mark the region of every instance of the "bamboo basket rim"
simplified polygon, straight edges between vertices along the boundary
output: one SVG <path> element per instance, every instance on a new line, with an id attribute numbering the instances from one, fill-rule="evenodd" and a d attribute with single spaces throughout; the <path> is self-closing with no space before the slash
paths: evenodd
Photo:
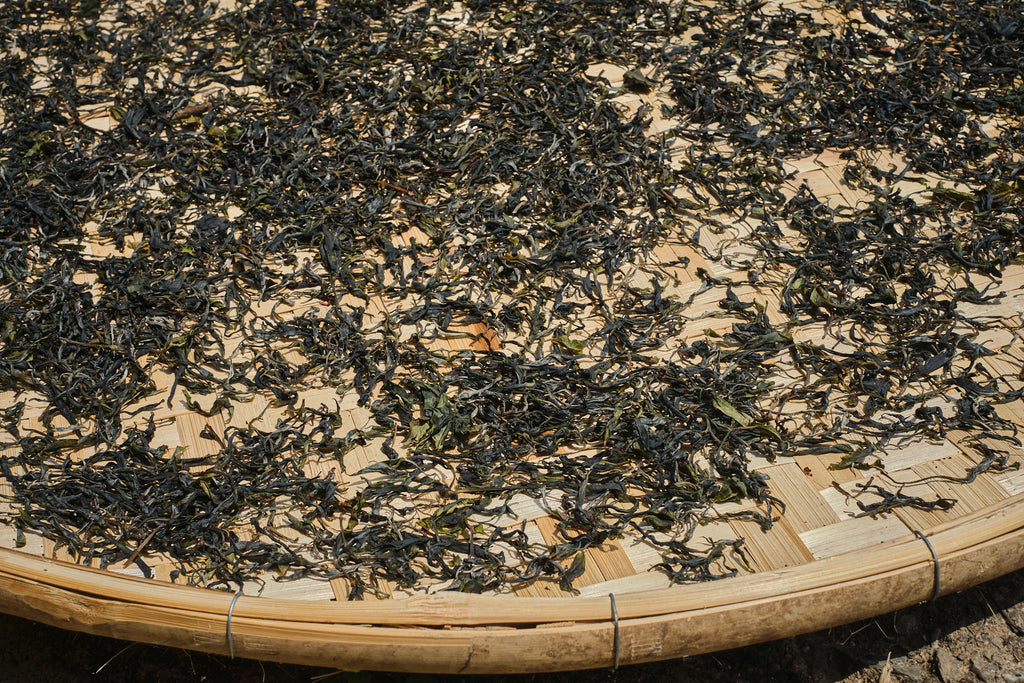
<path id="1" fill-rule="evenodd" d="M 597 667 L 682 656 L 780 638 L 872 616 L 967 588 L 1024 566 L 1024 493 L 997 504 L 934 527 L 920 538 L 912 533 L 871 547 L 791 567 L 707 583 L 614 594 L 615 619 L 609 597 L 549 598 L 446 593 L 375 602 L 331 602 L 240 596 L 227 592 L 158 582 L 0 549 L 0 610 L 75 630 L 219 653 L 295 663 L 424 672 L 520 672 Z M 688 642 L 662 643 L 655 649 L 632 646 L 628 654 L 607 648 L 608 637 L 686 625 Z M 582 646 L 543 657 L 511 657 L 507 643 L 547 638 L 571 634 Z M 731 635 L 722 630 L 722 621 L 757 609 L 789 617 L 775 627 L 740 627 Z M 869 607 L 858 607 L 837 596 L 853 591 Z M 448 652 L 453 648 L 460 653 L 468 647 L 469 659 Z M 814 610 L 800 606 L 810 599 Z M 434 652 L 424 659 L 424 648 Z"/>

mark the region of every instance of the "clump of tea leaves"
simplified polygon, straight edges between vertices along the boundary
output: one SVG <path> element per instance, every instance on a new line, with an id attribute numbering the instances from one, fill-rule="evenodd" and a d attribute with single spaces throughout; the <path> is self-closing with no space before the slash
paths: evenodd
<path id="1" fill-rule="evenodd" d="M 353 598 L 380 585 L 503 591 L 554 578 L 568 591 L 585 569 L 584 551 L 625 536 L 660 548 L 663 570 L 679 581 L 727 576 L 745 563 L 742 537 L 702 540 L 704 525 L 739 517 L 768 528 L 784 510 L 754 461 L 832 453 L 841 467 L 883 468 L 886 447 L 951 434 L 979 463 L 961 479 L 1008 467 L 1017 427 L 999 408 L 1020 401 L 1019 342 L 995 345 L 978 336 L 993 325 L 1009 330 L 1021 320 L 985 318 L 1004 270 L 1021 262 L 1022 39 L 1012 12 L 996 4 L 901 0 L 807 11 L 771 3 L 335 2 L 6 3 L 0 10 L 0 421 L 0 464 L 16 529 L 40 533 L 83 562 L 139 564 L 152 552 L 171 557 L 184 580 L 206 586 L 275 574 L 348 578 Z M 830 150 L 845 159 L 841 184 L 865 199 L 837 203 L 787 184 L 793 161 Z M 866 515 L 906 506 L 946 509 L 954 501 L 906 495 L 880 471 Z M 532 537 L 517 512 L 528 500 L 554 519 L 554 540 Z M 188 449 L 165 442 L 165 425 L 199 424 Z M 880 154 L 903 160 L 901 168 L 875 163 Z"/>

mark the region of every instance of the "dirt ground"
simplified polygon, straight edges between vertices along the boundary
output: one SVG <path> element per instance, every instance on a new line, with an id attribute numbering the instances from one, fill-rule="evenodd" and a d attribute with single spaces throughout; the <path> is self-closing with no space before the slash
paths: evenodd
<path id="1" fill-rule="evenodd" d="M 911 681 L 915 683 L 977 681 L 988 683 L 1024 683 L 1024 571 L 1019 571 L 964 592 L 873 619 L 789 639 L 708 655 L 621 668 L 616 672 L 602 670 L 517 676 L 470 677 L 346 672 L 227 658 L 168 648 L 137 644 L 64 631 L 18 618 L 0 615 L 0 679 L 7 681 L 201 681 L 347 683 L 427 683 L 433 681 L 492 681 L 504 683 L 558 683 L 581 680 L 603 681 L 701 681 L 836 682 L 853 683 Z"/>

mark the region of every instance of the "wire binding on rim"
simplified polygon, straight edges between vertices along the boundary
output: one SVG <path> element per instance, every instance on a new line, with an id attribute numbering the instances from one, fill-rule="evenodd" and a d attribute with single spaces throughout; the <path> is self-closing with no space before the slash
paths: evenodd
<path id="1" fill-rule="evenodd" d="M 933 602 L 938 598 L 940 593 L 941 579 L 939 560 L 937 554 L 929 540 L 919 529 L 914 531 L 916 536 L 923 540 L 931 554 L 933 561 L 934 580 L 933 581 L 933 592 L 928 602 Z"/>
<path id="2" fill-rule="evenodd" d="M 614 593 L 610 593 L 609 595 L 614 626 L 613 639 L 613 672 L 618 670 L 620 659 L 620 634 L 619 619 L 615 602 Z"/>
<path id="3" fill-rule="evenodd" d="M 227 615 L 227 626 L 226 630 L 229 649 L 230 658 L 235 659 L 235 651 L 232 632 L 232 618 L 234 609 L 237 601 L 243 593 L 242 589 L 239 589 L 232 598 Z"/>

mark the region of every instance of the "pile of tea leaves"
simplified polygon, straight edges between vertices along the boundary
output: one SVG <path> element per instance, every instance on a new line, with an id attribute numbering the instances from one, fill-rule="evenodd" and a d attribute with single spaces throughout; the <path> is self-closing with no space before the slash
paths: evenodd
<path id="1" fill-rule="evenodd" d="M 103 567 L 169 556 L 178 579 L 203 586 L 236 585 L 259 576 L 346 578 L 354 598 L 384 582 L 412 589 L 515 590 L 543 578 L 570 590 L 584 569 L 583 552 L 623 535 L 641 539 L 662 551 L 660 570 L 683 582 L 727 575 L 743 567 L 742 537 L 702 541 L 702 525 L 736 516 L 769 528 L 785 508 L 753 461 L 833 453 L 838 466 L 878 471 L 867 514 L 950 507 L 953 499 L 909 495 L 884 475 L 886 448 L 949 435 L 978 463 L 958 480 L 1009 467 L 1018 427 L 999 407 L 1021 402 L 1020 318 L 991 316 L 1004 270 L 1020 264 L 1024 237 L 1024 25 L 1019 12 L 1003 3 L 906 0 L 816 6 L 767 2 L 315 2 L 27 2 L 0 5 L 0 468 L 17 534 L 38 533 L 78 561 Z M 842 159 L 840 184 L 862 199 L 835 203 L 790 183 L 793 161 L 828 152 Z M 534 501 L 556 520 L 557 542 L 538 542 L 515 517 L 521 501 Z M 161 423 L 200 425 L 188 449 L 164 441 Z M 1006 330 L 1010 344 L 985 341 L 992 326 Z"/>

